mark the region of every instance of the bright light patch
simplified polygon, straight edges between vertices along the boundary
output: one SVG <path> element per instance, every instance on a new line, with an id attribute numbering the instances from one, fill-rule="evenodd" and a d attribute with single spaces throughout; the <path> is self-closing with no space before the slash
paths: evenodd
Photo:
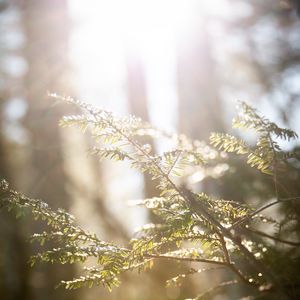
<path id="1" fill-rule="evenodd" d="M 197 1 L 171 0 L 160 1 L 156 0 L 149 1 L 143 0 L 71 0 L 69 5 L 74 27 L 71 42 L 71 58 L 75 69 L 77 93 L 83 100 L 100 104 L 111 110 L 122 112 L 126 111 L 127 101 L 126 87 L 127 83 L 126 62 L 128 55 L 137 57 L 143 65 L 147 80 L 147 92 L 150 113 L 155 118 L 151 121 L 158 126 L 174 130 L 175 126 L 170 125 L 176 122 L 176 43 L 188 30 L 195 18 L 196 12 L 195 6 Z M 174 113 L 166 114 L 171 109 Z"/>
<path id="2" fill-rule="evenodd" d="M 83 94 L 85 100 L 94 102 L 104 98 L 109 104 L 109 109 L 120 109 L 120 102 L 125 102 L 126 94 L 124 88 L 126 84 L 126 58 L 127 54 L 138 56 L 144 65 L 146 74 L 150 101 L 169 103 L 176 102 L 176 51 L 178 40 L 184 41 L 185 34 L 195 26 L 200 24 L 206 14 L 218 14 L 229 9 L 226 0 L 138 0 L 69 0 L 69 7 L 74 26 L 71 45 L 71 55 L 79 85 L 79 94 Z M 126 105 L 121 104 L 121 111 Z"/>

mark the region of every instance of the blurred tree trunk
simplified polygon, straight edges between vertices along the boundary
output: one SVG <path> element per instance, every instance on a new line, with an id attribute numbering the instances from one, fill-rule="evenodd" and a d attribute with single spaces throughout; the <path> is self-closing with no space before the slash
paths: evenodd
<path id="1" fill-rule="evenodd" d="M 127 59 L 127 76 L 128 98 L 129 113 L 141 118 L 144 122 L 150 122 L 150 118 L 148 110 L 147 92 L 145 74 L 144 68 L 139 56 L 128 52 Z M 165 292 L 163 284 L 168 278 L 168 272 L 166 272 L 171 266 L 162 262 L 163 268 L 155 268 L 153 274 L 150 275 L 152 289 L 153 291 L 153 295 L 147 295 L 151 300 L 151 296 L 158 299 L 163 299 Z M 144 197 L 147 198 L 153 197 L 158 195 L 158 191 L 156 187 L 157 182 L 153 180 L 149 174 L 143 173 L 144 181 Z M 155 146 L 153 140 L 148 137 L 141 137 L 140 139 L 142 143 L 147 144 L 151 146 L 151 153 L 155 154 Z M 158 222 L 158 218 L 150 212 L 148 219 L 152 222 Z"/>
<path id="2" fill-rule="evenodd" d="M 70 71 L 68 59 L 68 49 L 69 23 L 66 0 L 28 0 L 20 2 L 22 13 L 24 31 L 26 39 L 25 52 L 28 68 L 25 78 L 25 97 L 28 104 L 28 108 L 24 124 L 30 135 L 31 161 L 32 171 L 27 175 L 31 178 L 28 190 L 29 196 L 41 198 L 55 208 L 60 207 L 68 209 L 70 200 L 66 188 L 68 179 L 65 173 L 61 144 L 61 137 L 58 126 L 58 121 L 63 113 L 62 106 L 51 108 L 51 103 L 47 97 L 47 91 L 55 92 L 60 94 L 71 95 L 70 76 Z M 62 279 L 74 278 L 74 266 L 55 266 L 48 265 L 35 268 L 31 279 L 35 299 L 75 299 L 75 293 L 66 292 L 62 289 L 55 290 L 54 286 Z M 33 232 L 41 231 L 37 224 Z"/>
<path id="3" fill-rule="evenodd" d="M 129 113 L 141 118 L 144 122 L 150 122 L 150 118 L 148 110 L 146 81 L 144 69 L 141 61 L 138 55 L 134 55 L 129 53 L 127 57 L 127 77 L 128 95 Z M 157 182 L 153 180 L 149 174 L 144 174 L 144 192 L 145 198 L 153 197 L 159 195 L 156 187 Z M 156 152 L 154 143 L 152 139 L 148 137 L 142 137 L 141 140 L 142 142 L 151 146 L 151 154 Z"/>
<path id="4" fill-rule="evenodd" d="M 218 82 L 217 77 L 214 71 L 215 68 L 211 53 L 212 51 L 209 36 L 205 27 L 205 23 L 198 24 L 187 36 L 179 45 L 178 54 L 178 77 L 179 119 L 179 131 L 195 139 L 206 140 L 209 136 L 210 132 L 215 131 L 219 131 L 223 128 L 222 115 L 222 107 L 218 92 Z"/>
<path id="5" fill-rule="evenodd" d="M 23 229 L 24 225 L 24 221 L 17 221 L 16 218 L 6 211 L 0 211 L 0 293 L 0 299 L 11 300 L 17 300 L 21 299 L 30 300 L 29 278 L 29 267 L 27 263 L 28 255 L 27 246 L 25 242 Z M 4 179 L 12 183 L 14 182 L 13 175 L 14 174 L 13 169 L 9 162 L 8 154 L 7 152 L 12 150 L 9 146 L 13 147 L 13 145 L 9 145 L 3 133 L 3 123 L 4 117 L 2 108 L 5 102 L 4 98 L 0 98 L 0 180 Z"/>
<path id="6" fill-rule="evenodd" d="M 143 121 L 150 122 L 150 118 L 148 110 L 147 91 L 146 84 L 145 71 L 142 63 L 139 57 L 129 54 L 127 58 L 128 93 L 129 112 L 134 115 L 143 119 Z M 148 295 L 150 299 L 163 299 L 167 298 L 167 291 L 164 284 L 172 275 L 171 275 L 174 270 L 174 265 L 171 263 L 166 261 L 164 262 L 159 262 L 155 267 L 150 276 L 153 283 L 152 294 Z M 144 173 L 144 197 L 148 198 L 156 196 L 160 193 L 156 187 L 158 182 L 152 179 L 150 175 Z M 194 286 L 192 282 L 189 282 L 181 291 L 180 297 L 184 297 L 194 292 Z M 142 142 L 151 146 L 152 152 L 154 154 L 156 153 L 154 141 L 148 137 L 140 138 Z M 156 223 L 160 221 L 158 217 L 150 213 L 149 217 L 150 221 Z"/>
<path id="7" fill-rule="evenodd" d="M 110 211 L 106 202 L 105 201 L 105 192 L 100 190 L 97 186 L 104 186 L 105 184 L 102 174 L 102 169 L 97 157 L 92 157 L 92 172 L 95 178 L 95 187 L 92 199 L 93 207 L 94 207 L 101 224 L 100 224 L 104 229 L 109 239 L 113 239 L 120 242 L 124 243 L 128 243 L 130 236 L 126 229 L 118 217 L 118 215 Z"/>
<path id="8" fill-rule="evenodd" d="M 213 60 L 211 41 L 206 26 L 206 22 L 202 21 L 197 23 L 184 40 L 179 44 L 178 55 L 178 68 L 179 122 L 179 131 L 194 139 L 203 140 L 207 142 L 211 132 L 215 131 L 220 132 L 224 131 L 223 119 L 224 115 L 222 111 L 222 102 L 218 94 L 220 86 L 218 81 L 218 77 L 215 71 L 215 64 Z M 218 194 L 218 190 L 215 184 L 204 180 L 199 184 L 194 187 L 207 193 Z"/>
<path id="9" fill-rule="evenodd" d="M 30 272 L 27 262 L 28 258 L 28 246 L 25 242 L 24 225 L 26 225 L 26 220 L 18 220 L 11 214 L 1 209 L 0 214 L 0 299 L 11 300 L 20 300 L 18 299 L 30 300 L 29 274 Z M 0 180 L 4 179 L 14 186 L 16 182 L 16 171 L 14 162 L 18 161 L 19 157 L 15 157 L 19 154 L 16 150 L 18 146 L 10 136 L 7 136 L 9 126 L 7 123 L 7 117 L 5 114 L 5 109 L 15 91 L 16 83 L 18 79 L 14 77 L 14 74 L 9 73 L 5 67 L 6 63 L 6 59 L 14 54 L 14 50 L 9 45 L 6 37 L 16 22 L 5 21 L 7 17 L 13 10 L 6 1 L 0 1 L 0 16 L 1 20 L 0 27 L 0 116 Z"/>
<path id="10" fill-rule="evenodd" d="M 209 136 L 212 131 L 222 131 L 223 125 L 222 103 L 218 94 L 219 86 L 212 54 L 212 48 L 209 34 L 208 34 L 205 21 L 197 23 L 187 36 L 178 46 L 178 60 L 177 64 L 178 80 L 178 117 L 179 123 L 178 125 L 179 131 L 194 139 L 208 141 Z M 203 191 L 209 194 L 216 194 L 219 192 L 215 182 L 203 180 L 193 186 L 194 189 Z M 203 282 L 197 284 L 197 288 L 206 288 L 211 286 L 218 281 L 218 278 L 213 278 L 207 275 Z M 185 286 L 186 290 L 190 287 Z"/>

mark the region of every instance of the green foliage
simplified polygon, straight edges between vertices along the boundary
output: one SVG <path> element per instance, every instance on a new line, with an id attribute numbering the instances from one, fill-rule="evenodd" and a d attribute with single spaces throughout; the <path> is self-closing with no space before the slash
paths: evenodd
<path id="1" fill-rule="evenodd" d="M 184 178 L 187 169 L 200 167 L 205 168 L 208 161 L 217 163 L 218 152 L 202 142 L 190 140 L 184 136 L 169 135 L 132 116 L 126 117 L 117 117 L 112 113 L 69 98 L 62 100 L 78 106 L 82 110 L 82 114 L 62 118 L 61 127 L 76 126 L 83 131 L 90 130 L 97 144 L 90 152 L 101 159 L 128 160 L 132 167 L 151 174 L 152 178 L 157 180 L 161 196 L 136 202 L 135 204 L 144 206 L 159 217 L 160 223 L 154 224 L 147 224 L 139 228 L 127 247 L 105 242 L 75 224 L 74 217 L 62 210 L 54 211 L 41 201 L 31 199 L 9 188 L 6 182 L 2 181 L 0 189 L 1 206 L 14 211 L 18 217 L 29 211 L 35 219 L 42 219 L 48 226 L 48 230 L 32 236 L 30 240 L 46 246 L 49 240 L 53 248 L 40 252 L 29 260 L 33 266 L 36 262 L 55 263 L 86 263 L 91 260 L 95 263 L 95 267 L 84 267 L 82 276 L 59 284 L 68 289 L 76 289 L 84 286 L 103 285 L 109 289 L 120 284 L 120 275 L 130 270 L 142 270 L 151 267 L 157 259 L 166 259 L 181 262 L 197 262 L 215 266 L 207 269 L 211 272 L 220 268 L 228 270 L 229 280 L 195 298 L 201 299 L 225 289 L 232 284 L 244 284 L 252 296 L 272 294 L 276 290 L 279 299 L 289 299 L 291 294 L 287 286 L 296 285 L 299 279 L 295 277 L 293 283 L 288 269 L 277 275 L 270 261 L 284 263 L 284 256 L 281 251 L 273 250 L 268 241 L 277 237 L 270 236 L 253 236 L 256 224 L 268 222 L 279 224 L 278 222 L 262 215 L 263 211 L 274 204 L 296 200 L 298 198 L 278 199 L 273 203 L 257 209 L 238 202 L 214 198 L 206 194 L 193 192 L 182 185 L 178 185 L 178 178 Z M 281 150 L 278 144 L 273 138 L 293 139 L 298 136 L 293 131 L 280 128 L 265 118 L 259 116 L 255 110 L 242 102 L 242 113 L 234 122 L 234 128 L 253 129 L 259 135 L 255 147 L 250 147 L 241 139 L 225 134 L 212 133 L 211 144 L 226 152 L 233 152 L 239 155 L 247 155 L 247 163 L 265 173 L 273 176 L 279 172 L 278 166 L 288 163 L 289 159 L 295 157 L 294 153 L 287 154 Z M 174 148 L 162 154 L 153 154 L 150 146 L 143 144 L 136 138 L 141 135 L 160 136 L 174 141 Z M 194 268 L 169 280 L 167 284 L 178 284 L 188 276 L 203 272 L 203 265 L 200 269 Z M 277 238 L 280 243 L 286 243 L 289 247 L 299 246 L 298 241 L 291 245 L 286 241 Z"/>
<path id="2" fill-rule="evenodd" d="M 251 167 L 255 167 L 262 172 L 270 175 L 274 175 L 274 170 L 278 168 L 277 164 L 285 162 L 287 159 L 295 157 L 295 153 L 289 153 L 283 152 L 277 142 L 272 138 L 274 137 L 286 140 L 294 139 L 298 137 L 296 133 L 291 130 L 278 127 L 276 124 L 263 117 L 259 116 L 255 109 L 254 109 L 245 103 L 241 103 L 241 115 L 233 120 L 233 127 L 247 130 L 252 129 L 259 135 L 255 147 L 250 147 L 242 140 L 228 134 L 213 133 L 210 138 L 211 144 L 227 152 L 234 152 L 238 154 L 247 155 L 247 162 Z"/>

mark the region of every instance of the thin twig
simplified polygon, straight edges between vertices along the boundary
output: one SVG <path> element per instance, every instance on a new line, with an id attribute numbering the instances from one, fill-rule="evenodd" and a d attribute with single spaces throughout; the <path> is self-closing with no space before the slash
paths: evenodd
<path id="1" fill-rule="evenodd" d="M 235 280 L 231 281 L 223 282 L 218 285 L 207 290 L 195 298 L 194 300 L 207 299 L 206 296 L 207 296 L 213 292 L 217 289 L 224 288 L 222 287 L 233 285 L 239 283 Z"/>
<path id="2" fill-rule="evenodd" d="M 144 256 L 148 258 L 161 259 L 171 259 L 180 261 L 197 262 L 213 264 L 228 266 L 228 263 L 226 262 L 211 260 L 207 259 L 197 258 L 181 257 L 168 255 L 162 254 L 147 254 Z"/>
<path id="3" fill-rule="evenodd" d="M 168 177 L 169 176 L 172 170 L 175 166 L 178 160 L 182 153 L 182 151 L 179 151 L 178 155 L 177 156 L 172 165 L 167 173 Z"/>
<path id="4" fill-rule="evenodd" d="M 276 205 L 277 204 L 286 202 L 294 200 L 299 200 L 300 198 L 300 196 L 296 197 L 284 198 L 282 198 L 275 201 L 269 203 L 256 210 L 242 218 L 238 220 L 234 223 L 232 224 L 231 228 L 233 228 L 237 226 L 242 224 L 256 215 L 272 206 Z"/>
<path id="5" fill-rule="evenodd" d="M 300 246 L 300 242 L 295 242 L 281 239 L 263 232 L 262 232 L 258 230 L 252 229 L 246 227 L 242 229 L 265 237 L 281 243 L 287 244 L 293 246 Z"/>

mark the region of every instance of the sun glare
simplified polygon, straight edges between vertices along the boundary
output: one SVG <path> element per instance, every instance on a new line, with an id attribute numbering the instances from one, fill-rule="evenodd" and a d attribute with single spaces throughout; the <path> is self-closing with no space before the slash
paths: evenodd
<path id="1" fill-rule="evenodd" d="M 147 79 L 147 90 L 151 113 L 151 103 L 160 102 L 167 112 L 169 104 L 176 103 L 175 69 L 176 61 L 176 43 L 195 19 L 195 0 L 186 1 L 182 0 L 166 0 L 162 1 L 156 0 L 149 1 L 145 0 L 85 0 L 70 0 L 69 5 L 74 27 L 71 43 L 71 55 L 79 88 L 78 94 L 89 101 L 100 103 L 111 109 L 122 111 L 126 110 L 126 59 L 128 55 L 137 57 L 143 64 Z M 165 127 L 176 120 L 169 120 L 165 119 L 163 124 L 156 124 Z M 162 119 L 158 118 L 157 122 Z"/>
<path id="2" fill-rule="evenodd" d="M 127 44 L 132 42 L 136 46 L 141 47 L 146 43 L 153 42 L 154 36 L 158 37 L 166 32 L 170 36 L 179 35 L 191 21 L 195 12 L 195 5 L 196 1 L 192 0 L 187 1 L 181 0 L 163 0 L 165 1 L 153 0 L 150 1 L 146 0 L 97 0 L 92 1 L 72 0 L 70 3 L 70 7 L 75 16 L 83 23 L 93 25 L 95 29 L 88 34 L 97 39 L 97 35 L 114 36 L 118 38 Z"/>
<path id="3" fill-rule="evenodd" d="M 147 81 L 147 93 L 150 112 L 156 109 L 154 104 L 160 103 L 159 111 L 169 111 L 169 106 L 176 104 L 176 55 L 177 43 L 184 40 L 185 36 L 193 26 L 199 26 L 206 13 L 223 11 L 225 0 L 218 0 L 218 6 L 215 0 L 135 0 L 69 0 L 70 11 L 74 26 L 71 43 L 71 55 L 79 88 L 78 95 L 84 97 L 85 101 L 99 102 L 109 108 L 115 110 L 126 111 L 126 59 L 128 55 L 137 57 L 143 65 Z M 150 115 L 155 117 L 154 123 L 165 128 L 175 121 L 167 118 L 163 120 L 156 111 Z"/>

